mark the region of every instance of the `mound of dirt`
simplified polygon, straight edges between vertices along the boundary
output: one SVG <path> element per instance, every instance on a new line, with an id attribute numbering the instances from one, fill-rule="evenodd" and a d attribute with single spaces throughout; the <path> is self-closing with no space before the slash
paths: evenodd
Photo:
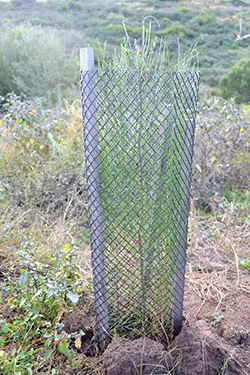
<path id="1" fill-rule="evenodd" d="M 198 375 L 202 374 L 213 375 L 223 374 L 232 375 L 238 375 L 249 374 L 247 367 L 244 366 L 244 357 L 246 352 L 240 345 L 234 344 L 237 342 L 228 341 L 223 337 L 218 336 L 217 332 L 210 325 L 204 321 L 198 321 L 191 326 L 183 327 L 181 332 L 174 341 L 173 346 L 179 348 L 182 353 L 182 364 L 180 374 L 183 375 Z"/>
<path id="2" fill-rule="evenodd" d="M 168 374 L 170 370 L 174 367 L 174 359 L 171 353 L 165 350 L 163 345 L 147 338 L 131 340 L 123 338 L 116 338 L 109 345 L 103 355 L 103 363 L 105 374 L 110 375 L 136 375 L 140 374 L 151 375 L 156 375 Z M 177 374 L 177 372 L 172 372 L 172 374 Z"/>
<path id="3" fill-rule="evenodd" d="M 166 374 L 183 375 L 216 375 L 220 374 L 235 375 L 249 375 L 248 361 L 250 354 L 250 334 L 235 332 L 223 332 L 223 337 L 218 335 L 218 330 L 215 329 L 205 321 L 198 321 L 190 326 L 185 326 L 173 342 L 169 351 L 165 350 L 163 345 L 147 338 L 135 340 L 134 341 L 122 338 L 114 339 L 103 354 L 103 361 L 104 371 L 106 375 L 139 375 L 155 374 L 162 375 Z"/>

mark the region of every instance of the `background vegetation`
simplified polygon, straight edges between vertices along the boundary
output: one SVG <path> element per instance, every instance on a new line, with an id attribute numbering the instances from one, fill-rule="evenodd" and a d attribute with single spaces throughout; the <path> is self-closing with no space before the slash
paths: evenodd
<path id="1" fill-rule="evenodd" d="M 249 76 L 245 70 L 245 65 L 249 66 L 249 50 L 250 38 L 237 43 L 235 35 L 239 32 L 239 19 L 243 19 L 243 35 L 250 34 L 250 6 L 247 1 L 221 0 L 203 2 L 197 1 L 188 2 L 183 1 L 142 0 L 138 2 L 132 0 L 122 1 L 118 7 L 115 0 L 101 2 L 93 0 L 50 0 L 46 1 L 24 0 L 14 0 L 12 1 L 0 1 L 0 25 L 1 29 L 0 44 L 0 94 L 4 95 L 13 90 L 18 94 L 25 94 L 29 97 L 38 96 L 45 96 L 53 103 L 61 102 L 63 98 L 69 99 L 78 94 L 78 51 L 80 47 L 91 45 L 98 51 L 97 37 L 101 43 L 108 41 L 107 48 L 108 56 L 124 37 L 123 20 L 127 25 L 128 31 L 132 39 L 141 37 L 140 20 L 148 16 L 155 16 L 160 23 L 160 28 L 155 24 L 153 33 L 163 36 L 167 41 L 170 55 L 175 56 L 178 48 L 178 37 L 182 51 L 197 43 L 200 55 L 199 65 L 202 75 L 203 91 L 207 91 L 227 97 L 236 96 L 239 102 L 248 102 L 249 84 L 247 80 Z M 237 82 L 232 78 L 237 74 Z M 25 67 L 20 64 L 25 61 Z M 221 79 L 225 75 L 225 80 Z"/>

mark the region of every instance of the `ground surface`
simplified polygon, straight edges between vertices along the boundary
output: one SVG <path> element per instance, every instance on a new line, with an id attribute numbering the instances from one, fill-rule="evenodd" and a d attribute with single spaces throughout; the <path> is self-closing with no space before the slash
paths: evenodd
<path id="1" fill-rule="evenodd" d="M 220 374 L 227 374 L 230 361 L 238 364 L 231 369 L 231 374 L 250 374 L 250 276 L 249 269 L 242 270 L 239 261 L 239 254 L 246 257 L 250 256 L 248 223 L 237 224 L 236 212 L 228 205 L 218 217 L 205 220 L 201 218 L 196 223 L 189 249 L 184 304 L 184 311 L 185 321 L 182 336 L 184 345 L 180 345 L 180 338 L 176 340 L 183 350 L 183 368 L 189 368 L 194 358 L 199 358 L 201 347 L 194 345 L 193 336 L 189 333 L 194 329 L 193 334 L 197 340 L 203 343 L 207 341 L 210 345 L 210 349 L 220 351 L 220 359 L 224 358 L 224 369 Z M 182 374 L 212 374 L 207 368 L 216 357 L 207 357 L 204 353 L 202 372 L 189 372 L 185 370 Z"/>
<path id="2" fill-rule="evenodd" d="M 147 374 L 144 364 L 155 364 L 155 371 L 150 374 L 168 374 L 167 370 L 157 373 L 159 361 L 167 359 L 167 367 L 171 363 L 174 370 L 171 374 L 188 375 L 250 375 L 250 281 L 249 262 L 242 262 L 250 259 L 248 209 L 247 205 L 233 204 L 221 199 L 213 212 L 207 213 L 198 212 L 192 208 L 190 218 L 190 236 L 186 274 L 183 329 L 171 345 L 163 348 L 160 343 L 148 343 L 147 352 L 145 346 L 133 343 L 114 343 L 116 349 L 109 348 L 107 359 L 113 359 L 105 364 L 105 357 L 99 356 L 93 337 L 93 294 L 84 291 L 78 305 L 71 312 L 59 307 L 55 322 L 64 323 L 64 330 L 70 335 L 84 331 L 80 344 L 76 336 L 67 336 L 77 362 L 77 368 L 73 368 L 76 362 L 69 361 L 69 354 L 64 354 L 53 349 L 51 357 L 48 361 L 44 360 L 44 373 L 48 375 L 55 365 L 57 375 L 80 374 L 104 375 L 103 363 L 108 375 L 125 375 L 124 366 L 131 369 L 131 374 Z M 3 246 L 0 262 L 0 283 L 2 304 L 0 310 L 0 319 L 8 322 L 15 335 L 14 321 L 22 323 L 25 319 L 25 312 L 21 314 L 20 308 L 15 304 L 16 296 L 11 297 L 10 291 L 6 292 L 5 286 L 19 279 L 20 273 L 16 263 L 9 255 L 17 245 L 18 238 L 12 236 Z M 81 253 L 81 266 L 84 282 L 91 275 L 90 260 L 90 252 L 85 245 L 86 250 Z M 9 340 L 7 335 L 3 353 L 11 353 L 14 348 L 25 348 L 15 341 Z M 63 228 L 59 222 L 55 227 L 56 236 L 62 242 L 61 236 L 65 236 L 64 229 L 68 231 L 68 225 Z M 45 330 L 27 342 L 35 348 L 43 346 L 38 343 Z M 129 363 L 125 366 L 121 359 L 125 358 L 124 348 L 133 355 L 127 356 Z M 36 355 L 33 361 L 34 369 L 39 369 L 39 363 L 34 362 Z M 140 368 L 133 372 L 135 362 Z M 5 374 L 12 374 L 11 370 Z M 25 225 L 22 230 L 27 230 Z"/>
<path id="3" fill-rule="evenodd" d="M 109 375 L 164 374 L 171 373 L 166 370 L 172 368 L 172 374 L 187 375 L 250 375 L 250 274 L 249 269 L 241 267 L 240 259 L 244 257 L 249 258 L 250 253 L 249 244 L 249 223 L 241 218 L 247 213 L 243 209 L 221 201 L 217 214 L 194 217 L 191 213 L 190 224 L 191 230 L 186 273 L 186 282 L 184 304 L 184 320 L 182 330 L 166 352 L 160 343 L 148 341 L 117 339 L 110 344 L 101 361 L 104 363 L 105 373 Z M 88 320 L 80 311 L 71 315 L 76 325 L 81 322 L 83 330 Z"/>

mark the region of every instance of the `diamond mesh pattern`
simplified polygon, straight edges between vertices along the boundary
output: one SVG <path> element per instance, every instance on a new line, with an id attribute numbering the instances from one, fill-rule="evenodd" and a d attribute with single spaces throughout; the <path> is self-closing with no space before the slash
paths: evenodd
<path id="1" fill-rule="evenodd" d="M 176 334 L 181 328 L 187 238 L 187 228 L 196 109 L 199 80 L 199 74 L 191 72 L 180 73 L 170 72 L 157 72 L 153 75 L 129 71 L 121 74 L 118 70 L 110 69 L 105 72 L 91 71 L 81 73 L 82 106 L 84 122 L 84 136 L 89 215 L 96 312 L 96 327 L 100 345 L 105 346 L 110 336 L 116 332 L 133 338 L 147 335 L 153 338 L 158 338 L 168 333 Z"/>

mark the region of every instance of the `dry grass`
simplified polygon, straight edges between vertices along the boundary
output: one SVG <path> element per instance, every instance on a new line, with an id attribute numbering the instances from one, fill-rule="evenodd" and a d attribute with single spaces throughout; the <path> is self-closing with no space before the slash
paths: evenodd
<path id="1" fill-rule="evenodd" d="M 188 263 L 186 277 L 186 295 L 188 299 L 191 293 L 196 295 L 199 302 L 194 315 L 198 315 L 206 303 L 212 304 L 215 311 L 226 308 L 232 311 L 239 302 L 239 297 L 243 293 L 250 301 L 250 283 L 249 276 L 240 267 L 240 256 L 249 258 L 250 254 L 250 227 L 247 218 L 243 219 L 243 217 L 246 213 L 239 205 L 235 205 L 222 199 L 219 203 L 218 211 L 208 216 L 195 216 L 193 209 L 190 218 L 190 224 L 192 229 L 190 245 L 188 251 Z"/>

